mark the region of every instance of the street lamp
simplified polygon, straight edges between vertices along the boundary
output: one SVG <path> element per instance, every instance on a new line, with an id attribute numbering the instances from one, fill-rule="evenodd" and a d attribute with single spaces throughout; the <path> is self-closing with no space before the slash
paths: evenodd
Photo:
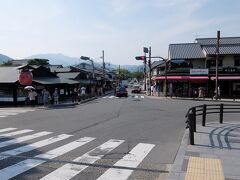
<path id="1" fill-rule="evenodd" d="M 93 81 L 95 79 L 95 75 L 94 68 L 95 70 L 94 65 L 94 64 L 93 60 L 88 57 L 84 56 L 81 56 L 80 58 L 81 60 L 90 61 L 92 65 L 92 67 L 93 71 L 92 69 L 93 77 Z"/>

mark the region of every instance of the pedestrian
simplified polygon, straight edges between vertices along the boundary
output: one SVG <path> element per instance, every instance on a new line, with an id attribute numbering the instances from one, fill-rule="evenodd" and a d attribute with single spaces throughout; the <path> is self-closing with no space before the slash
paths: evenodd
<path id="1" fill-rule="evenodd" d="M 33 106 L 35 106 L 35 104 L 37 93 L 31 89 L 28 94 L 28 97 L 30 101 L 30 105 Z"/>
<path id="2" fill-rule="evenodd" d="M 44 107 L 45 106 L 49 104 L 49 102 L 50 94 L 48 90 L 45 88 L 44 88 L 42 92 L 43 100 Z"/>
<path id="3" fill-rule="evenodd" d="M 173 93 L 173 86 L 171 82 L 169 85 L 169 94 L 172 99 Z"/>
<path id="4" fill-rule="evenodd" d="M 218 98 L 221 99 L 221 90 L 219 85 L 218 88 Z"/>
<path id="5" fill-rule="evenodd" d="M 83 97 L 86 93 L 86 89 L 83 85 L 81 88 L 81 94 Z"/>
<path id="6" fill-rule="evenodd" d="M 152 85 L 151 85 L 150 89 L 151 93 L 150 91 L 150 96 L 154 96 L 153 95 L 154 86 Z"/>
<path id="7" fill-rule="evenodd" d="M 52 96 L 54 102 L 54 106 L 55 105 L 59 104 L 59 95 L 58 90 L 56 87 L 55 90 Z"/>
<path id="8" fill-rule="evenodd" d="M 203 98 L 203 89 L 204 88 L 200 87 L 198 89 L 198 98 Z"/>

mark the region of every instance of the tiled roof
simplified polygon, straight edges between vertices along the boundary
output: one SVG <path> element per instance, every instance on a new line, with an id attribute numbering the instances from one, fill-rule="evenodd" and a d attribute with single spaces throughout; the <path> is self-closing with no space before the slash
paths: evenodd
<path id="1" fill-rule="evenodd" d="M 205 56 L 200 45 L 197 43 L 186 43 L 184 44 L 170 44 L 169 47 L 169 59 L 196 59 L 205 58 Z"/>
<path id="2" fill-rule="evenodd" d="M 233 55 L 240 54 L 240 46 L 220 46 L 219 49 L 219 54 L 222 55 Z M 215 55 L 216 51 L 216 47 L 214 46 L 204 46 L 203 49 L 206 53 L 208 55 Z"/>
<path id="3" fill-rule="evenodd" d="M 51 66 L 49 67 L 51 72 L 57 72 L 55 73 L 62 72 L 70 72 L 71 70 L 72 69 L 68 67 L 64 67 L 60 68 L 55 66 Z"/>
<path id="4" fill-rule="evenodd" d="M 74 79 L 81 73 L 79 72 L 72 72 L 68 73 L 58 73 L 57 76 L 60 77 L 68 79 Z"/>
<path id="5" fill-rule="evenodd" d="M 0 67 L 0 83 L 14 83 L 18 81 L 19 73 L 19 69 L 18 71 L 17 67 Z"/>
<path id="6" fill-rule="evenodd" d="M 227 45 L 236 45 L 236 44 L 240 45 L 240 37 L 224 37 L 220 38 L 220 44 Z M 217 38 L 197 38 L 196 41 L 197 44 L 198 42 L 201 46 L 212 45 L 216 45 L 217 41 Z"/>
<path id="7" fill-rule="evenodd" d="M 155 61 L 151 64 L 151 68 L 154 68 L 158 66 L 163 65 L 165 66 L 165 61 L 161 60 L 159 61 Z"/>

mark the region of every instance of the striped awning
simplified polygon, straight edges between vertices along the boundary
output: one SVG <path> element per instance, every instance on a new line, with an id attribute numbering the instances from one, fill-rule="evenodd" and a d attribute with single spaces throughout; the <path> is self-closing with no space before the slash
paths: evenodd
<path id="1" fill-rule="evenodd" d="M 154 77 L 153 80 L 166 80 L 164 79 L 169 80 L 207 80 L 210 78 L 207 76 L 160 76 L 158 77 Z"/>
<path id="2" fill-rule="evenodd" d="M 240 76 L 219 76 L 218 79 L 221 80 L 240 80 Z M 214 76 L 210 78 L 212 79 L 210 80 L 214 80 L 217 78 Z"/>

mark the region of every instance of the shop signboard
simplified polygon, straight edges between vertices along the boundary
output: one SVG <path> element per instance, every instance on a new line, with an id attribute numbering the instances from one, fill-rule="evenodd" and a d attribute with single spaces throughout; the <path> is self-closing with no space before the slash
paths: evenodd
<path id="1" fill-rule="evenodd" d="M 209 70 L 207 69 L 190 69 L 190 75 L 208 75 L 209 74 Z"/>

